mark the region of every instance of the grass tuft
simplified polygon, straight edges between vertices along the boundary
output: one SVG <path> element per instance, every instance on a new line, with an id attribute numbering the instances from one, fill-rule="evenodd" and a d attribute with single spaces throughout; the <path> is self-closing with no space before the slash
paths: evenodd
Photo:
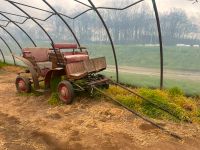
<path id="1" fill-rule="evenodd" d="M 175 88 L 168 89 L 170 90 L 168 91 L 171 96 L 183 96 L 184 94 L 183 90 L 177 87 L 173 87 Z"/>
<path id="2" fill-rule="evenodd" d="M 0 62 L 0 69 L 4 67 L 10 65 L 1 61 Z"/>
<path id="3" fill-rule="evenodd" d="M 59 83 L 61 82 L 62 78 L 59 76 L 52 78 L 50 83 L 51 91 L 53 92 L 57 92 L 57 88 Z"/>
<path id="4" fill-rule="evenodd" d="M 48 100 L 48 104 L 51 105 L 55 106 L 59 105 L 63 104 L 62 103 L 59 99 L 58 93 L 57 92 L 53 92 L 51 95 L 51 96 Z"/>

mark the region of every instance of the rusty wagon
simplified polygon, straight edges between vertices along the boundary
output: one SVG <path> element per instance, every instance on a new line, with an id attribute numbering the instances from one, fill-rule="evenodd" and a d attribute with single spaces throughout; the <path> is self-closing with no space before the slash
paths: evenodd
<path id="1" fill-rule="evenodd" d="M 106 69 L 106 61 L 105 57 L 93 58 L 92 59 L 89 57 L 87 49 L 84 47 L 80 47 L 79 48 L 77 44 L 61 43 L 51 45 L 53 48 L 40 48 L 36 47 L 32 48 L 23 48 L 23 56 L 14 56 L 26 64 L 28 68 L 23 72 L 18 73 L 15 84 L 16 84 L 16 88 L 18 92 L 28 93 L 32 91 L 31 90 L 32 84 L 36 91 L 42 92 L 48 90 L 50 90 L 51 86 L 51 80 L 57 77 L 63 77 L 63 79 L 58 85 L 57 89 L 60 100 L 67 104 L 71 103 L 74 97 L 76 89 L 77 90 L 81 91 L 85 90 L 92 89 L 92 86 L 96 86 L 98 85 L 103 87 L 108 88 L 109 84 L 107 79 L 102 75 L 98 74 L 101 70 L 102 71 Z M 84 80 L 84 85 L 80 85 L 75 82 L 78 80 Z M 43 81 L 44 83 L 44 88 L 42 89 L 39 83 Z M 29 74 L 29 76 L 26 75 Z"/>

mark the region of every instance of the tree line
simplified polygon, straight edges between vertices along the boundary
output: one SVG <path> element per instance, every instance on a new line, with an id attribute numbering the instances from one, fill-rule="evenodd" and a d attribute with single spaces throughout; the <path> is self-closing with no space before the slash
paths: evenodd
<path id="1" fill-rule="evenodd" d="M 100 14 L 101 13 L 106 23 L 111 34 L 115 44 L 154 44 L 158 43 L 158 36 L 156 22 L 154 14 L 151 8 L 147 4 L 143 4 L 137 7 L 129 8 L 128 10 L 122 11 L 100 10 Z M 160 18 L 162 33 L 164 44 L 168 45 L 172 45 L 180 43 L 189 44 L 200 44 L 200 26 L 194 23 L 186 14 L 183 10 L 179 9 L 173 9 L 166 12 L 160 13 Z M 82 43 L 108 43 L 109 41 L 108 37 L 102 24 L 95 12 L 88 12 L 74 21 L 66 19 L 66 20 L 70 25 L 75 32 L 75 33 Z M 71 34 L 67 28 L 61 20 L 57 17 L 53 17 L 52 19 L 48 20 L 48 22 L 44 24 L 44 26 L 50 34 L 55 41 L 67 41 L 72 42 L 74 40 Z M 46 35 L 42 34 L 41 30 L 37 30 L 35 26 L 26 26 L 28 33 L 36 40 L 48 40 Z M 10 27 L 9 30 L 18 38 L 22 40 L 27 39 L 20 31 Z M 57 10 L 64 12 L 62 8 L 57 7 Z M 122 5 L 126 1 L 121 1 Z"/>

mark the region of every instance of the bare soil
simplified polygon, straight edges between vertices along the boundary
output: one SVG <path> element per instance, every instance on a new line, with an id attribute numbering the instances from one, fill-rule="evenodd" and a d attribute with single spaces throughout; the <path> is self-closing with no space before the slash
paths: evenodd
<path id="1" fill-rule="evenodd" d="M 109 149 L 116 150 L 120 149 L 127 150 L 131 149 L 140 150 L 170 150 L 200 150 L 200 126 L 197 124 L 178 124 L 170 122 L 158 121 L 162 126 L 178 134 L 183 137 L 184 141 L 179 141 L 166 134 L 120 107 L 105 99 L 97 100 L 91 98 L 77 97 L 72 105 L 64 105 L 55 107 L 48 105 L 48 99 L 50 95 L 46 94 L 41 96 L 27 95 L 17 95 L 14 83 L 16 75 L 14 72 L 19 70 L 15 68 L 8 68 L 4 71 L 0 70 L 0 149 L 13 150 L 71 150 L 94 149 L 105 150 Z"/>

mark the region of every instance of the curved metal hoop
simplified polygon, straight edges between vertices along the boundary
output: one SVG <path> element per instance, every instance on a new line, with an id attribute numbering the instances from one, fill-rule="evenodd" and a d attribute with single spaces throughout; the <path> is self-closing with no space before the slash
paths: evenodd
<path id="1" fill-rule="evenodd" d="M 164 62 L 163 53 L 163 49 L 162 34 L 161 29 L 159 16 L 157 8 L 156 1 L 154 0 L 152 0 L 152 2 L 155 14 L 157 25 L 159 39 L 160 51 L 160 89 L 163 89 L 163 81 L 164 79 L 163 80 L 164 68 Z"/>
<path id="2" fill-rule="evenodd" d="M 100 19 L 103 24 L 104 27 L 106 31 L 109 38 L 111 44 L 114 57 L 115 64 L 116 70 L 116 79 L 118 83 L 119 81 L 119 75 L 118 64 L 116 54 L 115 48 L 112 38 L 105 22 L 103 18 L 95 6 L 91 0 L 88 0 L 89 2 L 92 6 L 95 12 L 96 12 Z"/>
<path id="3" fill-rule="evenodd" d="M 0 52 L 3 58 L 3 62 L 5 63 L 5 57 L 2 50 L 1 49 L 0 47 Z"/>
<path id="4" fill-rule="evenodd" d="M 14 63 L 14 65 L 16 65 L 16 61 L 12 51 L 10 47 L 6 41 L 0 36 L 0 38 L 7 47 L 13 59 Z"/>
<path id="5" fill-rule="evenodd" d="M 0 28 L 1 28 L 14 40 L 20 49 L 22 53 L 22 47 L 16 39 L 9 31 L 4 28 L 5 27 L 0 26 Z"/>
<path id="6" fill-rule="evenodd" d="M 51 42 L 52 47 L 56 55 L 57 59 L 57 60 L 60 64 L 60 62 L 58 58 L 57 54 L 53 45 L 54 45 L 54 42 L 50 35 L 48 33 L 40 23 L 39 23 L 32 17 L 26 12 L 21 8 L 19 7 L 13 2 L 9 0 L 5 0 L 7 1 L 11 4 L 17 8 L 26 15 L 35 23 L 42 29 L 47 36 Z"/>
<path id="7" fill-rule="evenodd" d="M 23 29 L 16 23 L 7 16 L 0 12 L 0 14 L 4 17 L 10 21 L 8 22 L 11 22 L 21 30 L 30 40 L 35 47 L 37 46 L 34 41 L 27 32 Z"/>
<path id="8" fill-rule="evenodd" d="M 69 25 L 62 17 L 49 3 L 45 0 L 42 0 L 49 8 L 53 10 L 56 15 L 61 19 L 68 28 L 72 34 L 76 41 L 79 47 L 80 47 L 80 43 L 78 39 L 72 29 Z"/>

